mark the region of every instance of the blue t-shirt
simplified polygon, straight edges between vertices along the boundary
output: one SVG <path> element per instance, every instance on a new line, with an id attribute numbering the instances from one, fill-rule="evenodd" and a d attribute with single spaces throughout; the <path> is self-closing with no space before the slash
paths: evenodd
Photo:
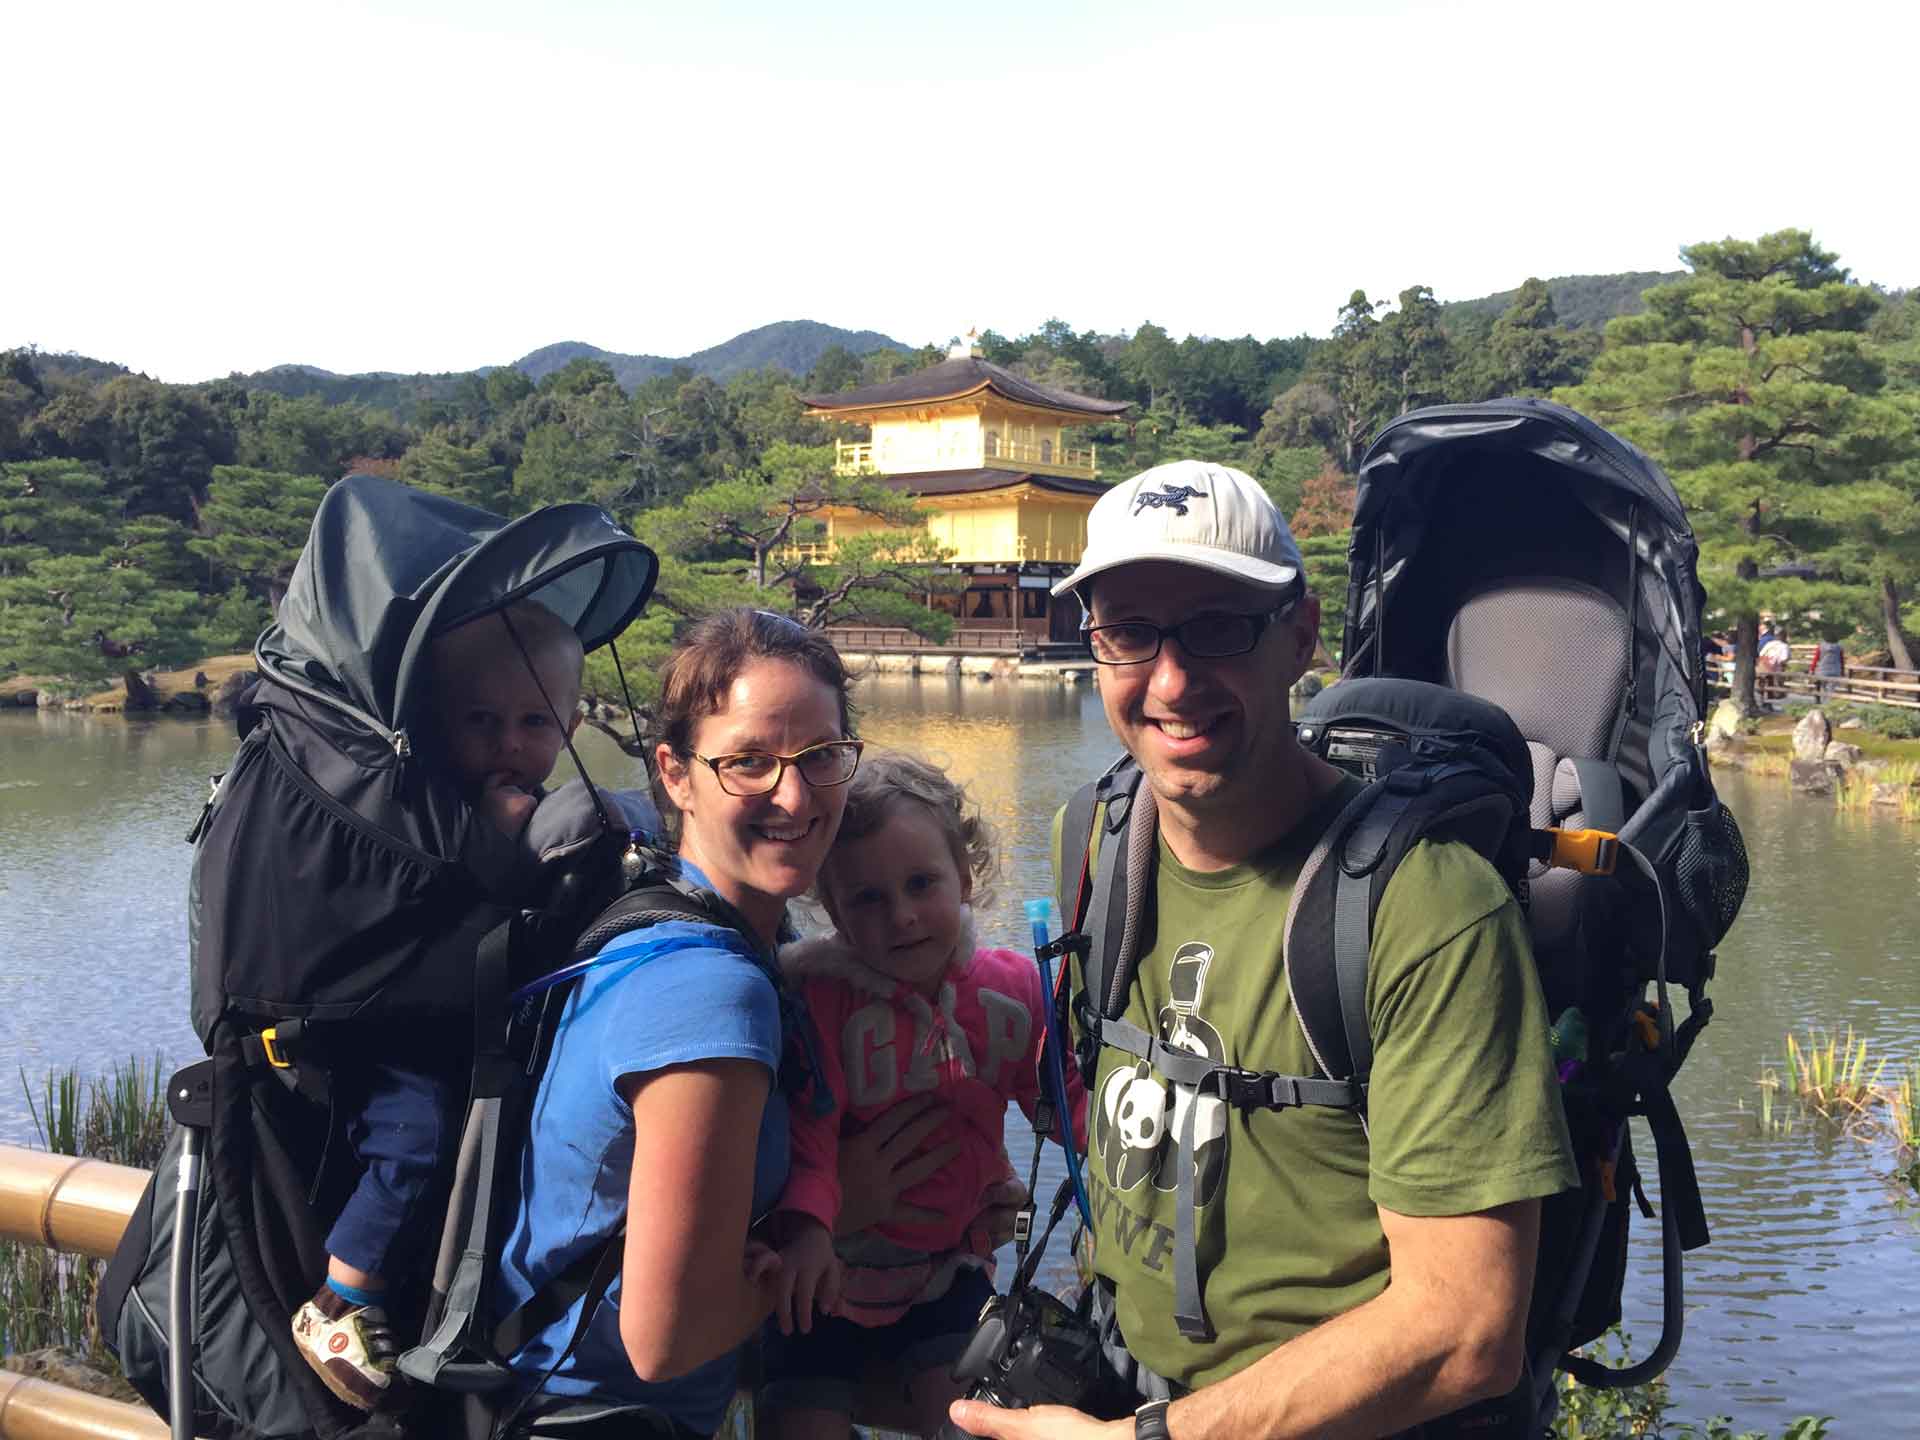
<path id="1" fill-rule="evenodd" d="M 636 1138 L 631 1107 L 619 1096 L 620 1077 L 718 1057 L 755 1059 L 777 1076 L 782 1049 L 779 1003 L 773 986 L 752 959 L 748 941 L 732 930 L 689 922 L 669 922 L 611 940 L 568 999 L 535 1101 L 520 1179 L 522 1196 L 501 1261 L 499 1289 L 503 1314 L 525 1302 L 536 1289 L 614 1233 L 625 1219 Z M 659 1407 L 698 1433 L 715 1432 L 736 1388 L 738 1353 L 730 1353 L 672 1381 L 649 1385 L 634 1374 L 619 1333 L 620 1280 L 617 1276 L 576 1350 L 544 1386 L 547 1392 L 639 1401 Z M 784 1187 L 788 1169 L 788 1104 L 776 1086 L 770 1091 L 758 1135 L 753 1201 L 756 1216 L 771 1208 Z M 565 1348 L 579 1318 L 578 1300 L 567 1314 L 532 1339 L 509 1363 L 521 1374 L 543 1375 Z"/>

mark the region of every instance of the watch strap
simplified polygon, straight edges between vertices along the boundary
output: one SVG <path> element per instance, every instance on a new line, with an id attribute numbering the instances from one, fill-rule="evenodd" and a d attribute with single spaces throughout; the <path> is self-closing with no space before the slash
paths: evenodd
<path id="1" fill-rule="evenodd" d="M 1171 1401 L 1162 1399 L 1147 1402 L 1134 1411 L 1134 1440 L 1171 1440 L 1166 1414 Z"/>

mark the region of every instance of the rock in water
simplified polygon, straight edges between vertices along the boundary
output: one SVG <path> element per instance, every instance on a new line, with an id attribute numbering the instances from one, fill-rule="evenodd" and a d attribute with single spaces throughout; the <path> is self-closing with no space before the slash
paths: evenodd
<path id="1" fill-rule="evenodd" d="M 1830 763 L 1850 768 L 1860 763 L 1865 753 L 1861 746 L 1837 740 L 1832 740 L 1826 747 L 1823 758 Z"/>
<path id="2" fill-rule="evenodd" d="M 1731 699 L 1721 701 L 1714 710 L 1708 724 L 1708 741 L 1717 736 L 1731 737 L 1741 734 L 1741 716 L 1737 707 Z"/>
<path id="3" fill-rule="evenodd" d="M 1807 759 L 1797 756 L 1789 761 L 1789 777 L 1791 789 L 1799 793 L 1820 795 L 1831 794 L 1834 788 L 1833 768 L 1823 759 Z"/>
<path id="4" fill-rule="evenodd" d="M 1827 747 L 1831 740 L 1830 726 L 1822 709 L 1815 707 L 1807 712 L 1796 725 L 1793 732 L 1793 756 L 1796 761 L 1820 762 L 1824 760 Z"/>
<path id="5" fill-rule="evenodd" d="M 128 670 L 124 681 L 126 696 L 125 708 L 129 711 L 145 711 L 157 708 L 159 703 L 155 692 L 148 680 L 137 671 Z"/>

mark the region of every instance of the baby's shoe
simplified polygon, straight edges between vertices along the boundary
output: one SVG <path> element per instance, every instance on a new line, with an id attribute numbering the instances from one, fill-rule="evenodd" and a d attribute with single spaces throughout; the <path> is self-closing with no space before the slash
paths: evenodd
<path id="1" fill-rule="evenodd" d="M 317 1293 L 296 1311 L 291 1322 L 294 1338 L 302 1355 L 333 1394 L 345 1403 L 363 1411 L 375 1411 L 391 1393 L 397 1347 L 384 1310 L 380 1306 L 355 1304 L 323 1284 Z"/>

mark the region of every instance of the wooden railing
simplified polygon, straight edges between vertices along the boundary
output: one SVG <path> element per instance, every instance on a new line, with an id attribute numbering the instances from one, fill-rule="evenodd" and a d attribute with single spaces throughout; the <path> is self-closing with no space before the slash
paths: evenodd
<path id="1" fill-rule="evenodd" d="M 903 627 L 832 625 L 826 631 L 838 649 L 851 652 L 917 650 L 950 653 L 1013 654 L 1044 637 L 1029 637 L 1017 629 L 956 626 L 946 642 L 935 642 Z"/>
<path id="2" fill-rule="evenodd" d="M 981 435 L 976 443 L 963 447 L 950 438 L 931 456 L 923 455 L 911 462 L 912 468 L 931 470 L 989 466 L 1029 468 L 1045 473 L 1092 479 L 1098 476 L 1097 446 L 1071 447 L 1049 443 L 1006 440 L 990 433 Z M 873 441 L 836 441 L 835 474 L 846 476 L 869 474 L 876 470 Z"/>
<path id="3" fill-rule="evenodd" d="M 1890 668 L 1847 664 L 1841 676 L 1820 676 L 1807 673 L 1813 647 L 1796 647 L 1794 657 L 1782 671 L 1755 671 L 1755 696 L 1762 703 L 1780 704 L 1791 697 L 1806 697 L 1822 703 L 1848 702 L 1920 709 L 1920 673 Z M 1709 692 L 1723 696 L 1731 692 L 1732 662 L 1717 660 L 1709 662 Z"/>
<path id="4" fill-rule="evenodd" d="M 1010 461 L 1017 465 L 1041 466 L 1053 471 L 1070 473 L 1091 479 L 1097 477 L 1097 446 L 1078 448 L 1042 443 L 1004 440 L 989 434 L 983 441 L 982 463 L 989 464 Z"/>

